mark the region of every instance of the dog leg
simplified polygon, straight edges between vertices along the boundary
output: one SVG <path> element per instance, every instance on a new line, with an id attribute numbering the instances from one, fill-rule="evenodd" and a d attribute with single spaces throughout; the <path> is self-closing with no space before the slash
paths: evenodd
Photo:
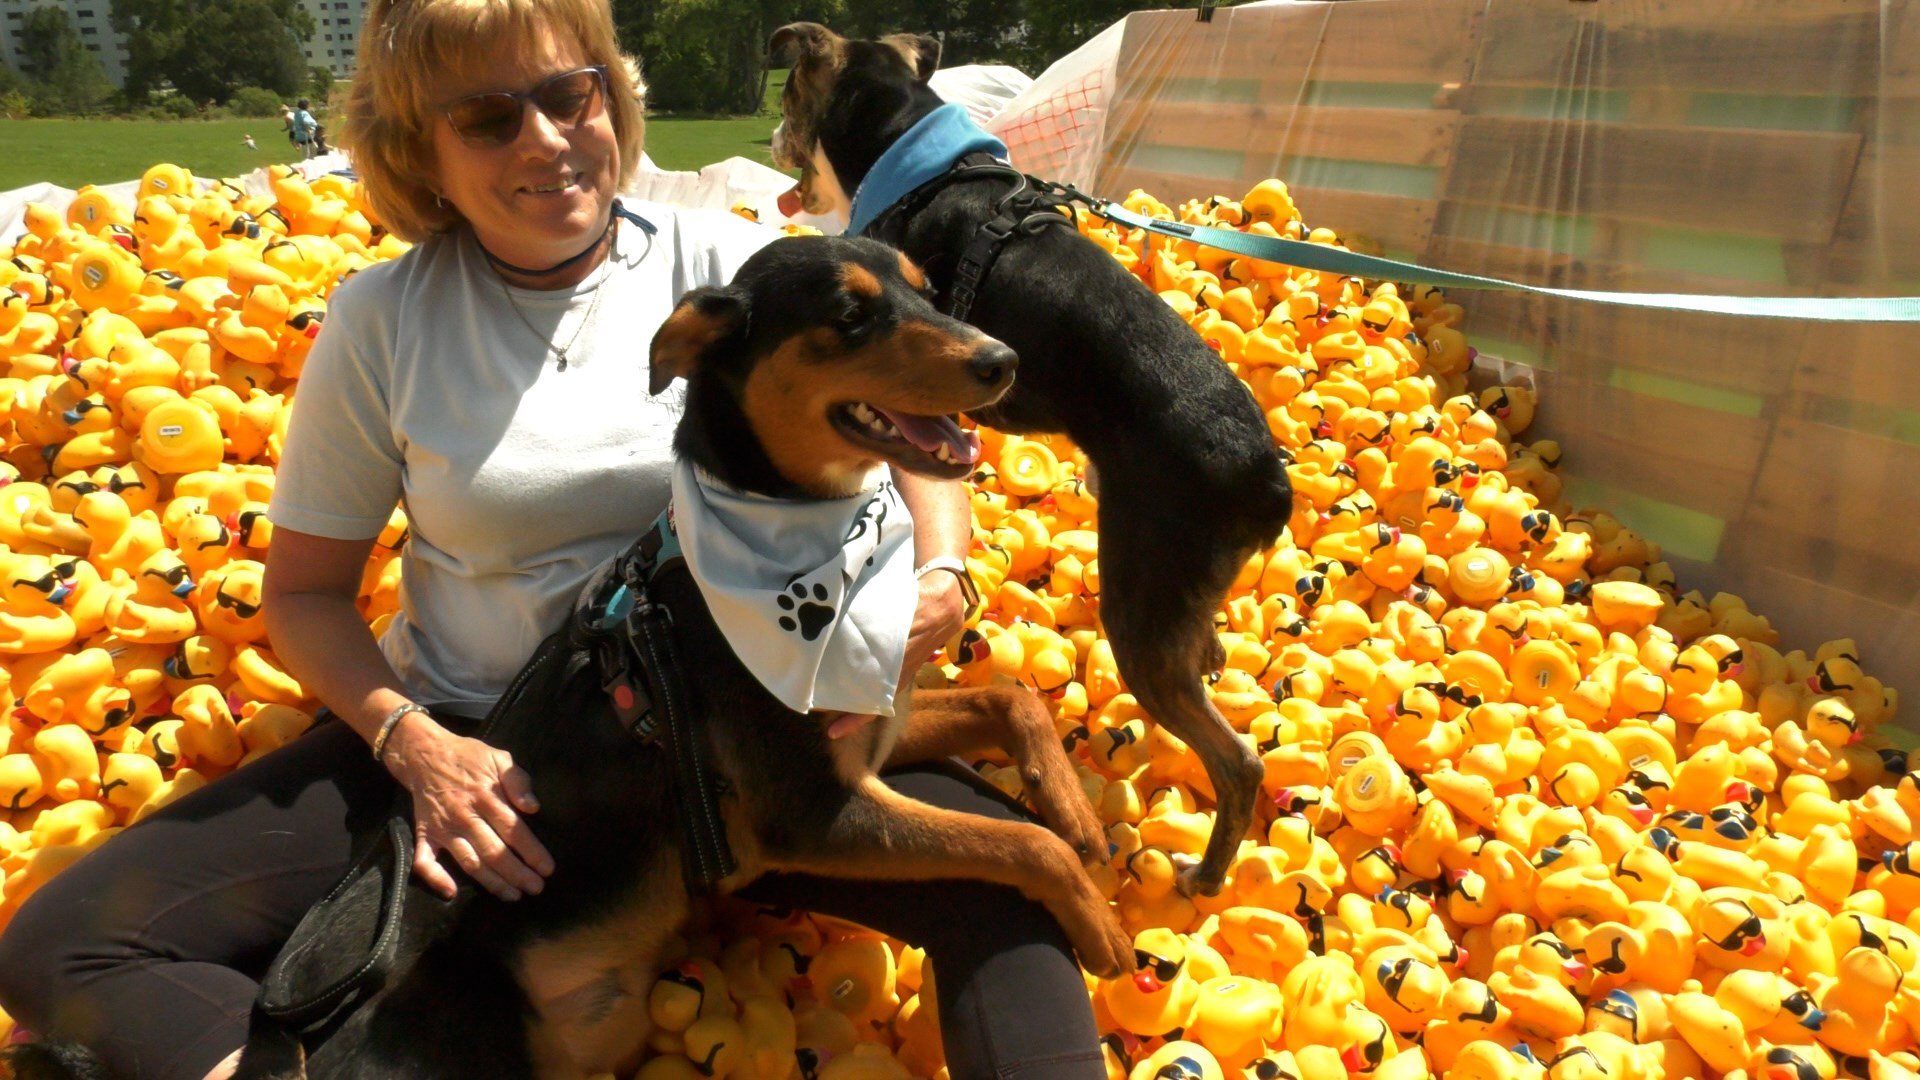
<path id="1" fill-rule="evenodd" d="M 1169 552 L 1179 543 L 1140 532 L 1116 534 L 1115 543 L 1102 543 L 1103 574 L 1102 619 L 1121 675 L 1153 721 L 1181 739 L 1200 759 L 1215 790 L 1216 820 L 1201 862 L 1182 870 L 1178 886 L 1189 895 L 1216 895 L 1250 825 L 1264 770 L 1250 743 L 1240 737 L 1214 707 L 1202 687 L 1202 676 L 1220 662 L 1221 649 L 1211 619 L 1240 563 L 1223 552 L 1202 563 L 1185 584 L 1163 580 Z"/>
<path id="2" fill-rule="evenodd" d="M 893 791 L 871 775 L 859 783 L 821 828 L 794 828 L 795 843 L 767 853 L 767 868 L 835 877 L 892 880 L 974 879 L 1013 886 L 1027 897 L 1046 906 L 1063 927 L 1087 971 L 1106 979 L 1133 971 L 1132 944 L 1108 903 L 1096 890 L 1063 840 L 1039 825 L 991 819 L 930 806 Z"/>
<path id="3" fill-rule="evenodd" d="M 989 748 L 1002 749 L 1013 758 L 1023 782 L 1025 794 L 1042 820 L 1074 850 L 1085 866 L 1105 863 L 1109 842 L 1058 736 L 1050 713 L 1037 696 L 1022 687 L 996 686 L 992 687 L 917 691 L 904 730 L 888 759 L 891 768 L 956 756 L 967 756 Z"/>

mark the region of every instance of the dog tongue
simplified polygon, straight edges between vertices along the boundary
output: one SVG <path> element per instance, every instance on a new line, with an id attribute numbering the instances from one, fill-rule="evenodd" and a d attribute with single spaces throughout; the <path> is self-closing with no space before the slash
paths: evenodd
<path id="1" fill-rule="evenodd" d="M 979 457 L 980 441 L 976 433 L 962 430 L 953 419 L 946 416 L 922 416 L 894 412 L 874 407 L 884 415 L 912 445 L 930 453 L 945 444 L 955 462 L 972 465 Z"/>
<path id="2" fill-rule="evenodd" d="M 782 214 L 790 218 L 797 216 L 802 211 L 803 207 L 799 184 L 795 184 L 792 188 L 780 195 L 777 201 L 778 208 Z"/>

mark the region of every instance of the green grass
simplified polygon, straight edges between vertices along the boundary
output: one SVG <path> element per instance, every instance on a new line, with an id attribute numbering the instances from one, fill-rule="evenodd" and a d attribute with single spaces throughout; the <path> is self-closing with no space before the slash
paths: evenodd
<path id="1" fill-rule="evenodd" d="M 137 179 L 154 163 L 168 162 L 184 166 L 198 176 L 215 178 L 239 175 L 265 165 L 297 159 L 277 117 L 221 120 L 63 119 L 0 120 L 0 192 L 44 181 L 71 188 Z M 644 149 L 662 169 L 693 170 L 734 155 L 770 165 L 768 149 L 785 72 L 776 72 L 770 82 L 764 115 L 736 119 L 657 115 L 648 119 Z M 252 133 L 259 149 L 248 151 L 241 142 L 243 134 Z"/>
<path id="2" fill-rule="evenodd" d="M 267 164 L 297 160 L 276 119 L 185 121 L 99 119 L 79 120 L 50 119 L 0 120 L 0 192 L 44 181 L 71 188 L 137 179 L 153 164 L 167 162 L 182 165 L 198 176 L 217 178 L 238 175 Z M 662 116 L 649 118 L 644 148 L 662 169 L 694 169 L 734 155 L 769 164 L 768 147 L 775 118 L 703 119 Z M 259 148 L 250 152 L 240 142 L 243 134 L 252 133 Z"/>

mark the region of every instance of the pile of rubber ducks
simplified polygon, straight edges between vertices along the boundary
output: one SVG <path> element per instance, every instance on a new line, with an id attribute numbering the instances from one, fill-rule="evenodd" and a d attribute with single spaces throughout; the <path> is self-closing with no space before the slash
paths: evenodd
<path id="1" fill-rule="evenodd" d="M 1089 985 L 1110 1077 L 1132 1080 L 1309 1080 L 1323 1076 L 1885 1078 L 1920 1076 L 1920 778 L 1884 733 L 1897 703 L 1846 640 L 1794 652 L 1737 597 L 1683 591 L 1655 544 L 1609 515 L 1564 504 L 1553 441 L 1525 441 L 1537 401 L 1526 385 L 1476 385 L 1461 309 L 1439 292 L 1316 273 L 1120 228 L 1081 212 L 1079 228 L 1166 300 L 1248 385 L 1289 465 L 1297 509 L 1285 534 L 1246 565 L 1216 620 L 1226 663 L 1209 677 L 1210 700 L 1265 764 L 1260 812 L 1219 895 L 1186 897 L 1174 883 L 1212 831 L 1212 790 L 1198 762 L 1129 695 L 1101 633 L 1097 501 L 1072 445 L 985 430 L 972 496 L 981 613 L 922 676 L 924 685 L 1020 683 L 1047 701 L 1109 835 L 1111 860 L 1094 875 L 1136 943 L 1137 975 Z M 87 188 L 64 213 L 30 209 L 26 234 L 0 260 L 0 920 L 61 868 L 157 807 L 305 731 L 316 705 L 271 653 L 260 612 L 260 572 L 273 533 L 264 512 L 298 377 L 335 285 L 362 267 L 402 253 L 347 179 L 271 172 L 271 197 L 160 165 L 127 201 Z M 944 1077 L 932 964 L 914 948 L 845 922 L 719 900 L 699 908 L 649 995 L 654 1054 L 638 1076 L 842 1080 Z M 1338 236 L 1307 226 L 1279 180 L 1170 209 L 1138 191 L 1126 205 L 1158 217 L 1338 246 Z M 397 509 L 365 568 L 360 610 L 376 628 L 394 612 L 407 522 Z M 975 765 L 1010 794 L 1023 789 L 1004 758 Z"/>

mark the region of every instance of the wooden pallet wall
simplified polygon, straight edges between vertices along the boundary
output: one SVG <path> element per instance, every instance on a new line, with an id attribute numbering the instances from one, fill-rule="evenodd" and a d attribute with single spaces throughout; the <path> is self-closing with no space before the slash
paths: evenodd
<path id="1" fill-rule="evenodd" d="M 1095 187 L 1111 196 L 1142 186 L 1168 202 L 1215 193 L 1237 195 L 1268 175 L 1286 178 L 1307 218 L 1387 254 L 1459 271 L 1572 287 L 1749 295 L 1920 295 L 1920 5 L 1864 0 L 1363 0 L 1220 9 L 1204 24 L 1189 10 L 1130 16 Z M 1860 639 L 1877 671 L 1898 686 L 1920 667 L 1920 502 L 1906 492 L 1920 472 L 1920 330 L 1645 312 L 1504 294 L 1465 293 L 1469 332 L 1495 373 L 1536 383 L 1544 399 L 1533 436 L 1561 440 L 1572 493 L 1661 539 L 1688 582 L 1743 594 L 1804 647 L 1838 635 Z"/>

